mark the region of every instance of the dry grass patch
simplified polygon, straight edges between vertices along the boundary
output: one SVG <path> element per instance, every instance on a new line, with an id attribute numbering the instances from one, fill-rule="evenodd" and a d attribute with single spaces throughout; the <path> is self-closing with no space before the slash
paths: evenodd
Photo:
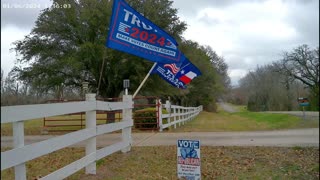
<path id="1" fill-rule="evenodd" d="M 319 148 L 309 148 L 295 147 L 291 148 L 271 147 L 207 147 L 201 147 L 201 169 L 202 179 L 298 179 L 319 179 Z M 162 179 L 177 179 L 176 146 L 158 146 L 156 147 L 133 147 L 129 153 L 124 154 L 119 152 L 97 161 L 97 175 L 84 175 L 84 169 L 67 178 L 70 180 L 104 180 L 135 179 L 139 180 Z M 83 148 L 66 148 L 66 149 L 38 158 L 27 164 L 28 175 L 28 179 L 41 175 L 45 175 L 83 156 L 84 152 Z M 1 179 L 13 179 L 12 170 L 6 170 L 1 173 Z"/>

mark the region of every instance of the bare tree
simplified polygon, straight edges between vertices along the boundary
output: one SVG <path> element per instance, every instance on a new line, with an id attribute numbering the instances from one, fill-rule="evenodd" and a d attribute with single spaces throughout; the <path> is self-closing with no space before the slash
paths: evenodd
<path id="1" fill-rule="evenodd" d="M 296 88 L 297 81 L 289 81 L 287 77 L 280 73 L 275 71 L 276 67 L 272 65 L 266 65 L 261 67 L 257 67 L 254 71 L 251 71 L 244 77 L 239 81 L 239 87 L 235 90 L 238 92 L 236 96 L 232 97 L 232 101 L 237 101 L 243 104 L 247 104 L 249 110 L 254 111 L 266 111 L 289 110 L 298 109 L 297 102 L 297 91 L 301 91 Z"/>
<path id="2" fill-rule="evenodd" d="M 277 71 L 293 79 L 301 81 L 304 84 L 310 89 L 315 106 L 319 109 L 319 52 L 319 47 L 313 50 L 308 47 L 308 45 L 301 45 L 294 49 L 290 52 L 284 52 L 283 59 L 275 63 L 276 67 L 278 67 Z"/>

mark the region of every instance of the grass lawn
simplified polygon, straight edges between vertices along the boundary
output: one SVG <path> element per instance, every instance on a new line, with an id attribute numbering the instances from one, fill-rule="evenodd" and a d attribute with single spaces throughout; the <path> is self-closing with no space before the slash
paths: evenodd
<path id="1" fill-rule="evenodd" d="M 259 112 L 250 112 L 246 110 L 245 106 L 232 106 L 240 112 L 230 113 L 224 111 L 218 106 L 218 113 L 204 112 L 206 111 L 201 112 L 197 118 L 176 129 L 170 128 L 169 132 L 211 132 L 234 131 L 250 131 L 273 130 L 285 129 L 308 128 L 315 128 L 319 127 L 319 120 L 308 120 L 306 121 L 301 118 L 292 115 L 282 114 L 275 114 Z"/>
<path id="2" fill-rule="evenodd" d="M 203 146 L 201 149 L 201 171 L 202 179 L 298 179 L 319 179 L 319 148 L 309 148 L 295 147 L 291 148 L 271 147 L 209 147 Z M 97 162 L 97 176 L 85 175 L 83 169 L 68 178 L 70 180 L 92 180 L 99 179 L 104 180 L 109 179 L 113 180 L 130 179 L 144 180 L 157 179 L 177 179 L 176 146 L 159 146 L 155 147 L 132 147 L 131 151 L 125 154 L 119 152 L 102 159 Z M 84 148 L 65 148 L 65 149 L 43 156 L 27 163 L 27 167 L 28 179 L 33 179 L 40 175 L 44 176 L 63 166 L 68 164 L 84 155 Z M 1 179 L 9 180 L 13 179 L 13 168 L 1 172 Z"/>

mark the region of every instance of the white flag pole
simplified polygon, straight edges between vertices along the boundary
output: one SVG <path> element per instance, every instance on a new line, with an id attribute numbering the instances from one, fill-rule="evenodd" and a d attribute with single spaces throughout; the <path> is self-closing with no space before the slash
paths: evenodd
<path id="1" fill-rule="evenodd" d="M 157 64 L 157 62 L 153 64 L 153 65 L 146 76 L 145 77 L 144 79 L 139 86 L 133 95 L 133 99 L 135 97 L 141 88 L 144 84 L 147 79 Z"/>

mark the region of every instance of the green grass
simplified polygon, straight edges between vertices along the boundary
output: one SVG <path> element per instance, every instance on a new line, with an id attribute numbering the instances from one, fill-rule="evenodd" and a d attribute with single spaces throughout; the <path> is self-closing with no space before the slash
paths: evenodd
<path id="1" fill-rule="evenodd" d="M 201 146 L 201 175 L 203 180 L 220 179 L 301 179 L 311 180 L 319 178 L 319 148 L 307 148 L 303 147 L 298 149 L 286 147 L 215 147 Z M 177 179 L 176 146 L 156 146 L 154 147 L 132 147 L 131 151 L 125 154 L 118 152 L 97 161 L 97 175 L 85 175 L 83 169 L 67 178 L 67 180 L 103 180 L 107 179 L 114 180 L 137 179 L 138 180 L 161 179 Z M 65 149 L 54 152 L 31 161 L 27 163 L 27 173 L 28 179 L 33 179 L 39 175 L 44 176 L 84 156 L 84 148 L 65 148 Z M 1 179 L 9 180 L 13 179 L 13 168 L 1 171 Z"/>
<path id="2" fill-rule="evenodd" d="M 256 112 L 237 112 L 239 113 L 234 113 L 234 115 L 253 120 L 256 123 L 264 124 L 268 129 L 279 129 L 294 128 L 298 127 L 301 120 L 301 118 L 295 116 L 284 114 L 275 114 Z"/>
<path id="3" fill-rule="evenodd" d="M 311 120 L 305 121 L 298 117 L 290 115 L 284 114 L 276 114 L 257 112 L 250 112 L 242 107 L 238 107 L 243 109 L 240 112 L 230 113 L 223 111 L 218 106 L 218 112 L 216 113 L 207 112 L 203 111 L 195 119 L 176 129 L 170 128 L 170 132 L 210 132 L 233 131 L 250 131 L 273 130 L 286 129 L 309 128 L 314 128 L 319 127 L 319 120 Z"/>

